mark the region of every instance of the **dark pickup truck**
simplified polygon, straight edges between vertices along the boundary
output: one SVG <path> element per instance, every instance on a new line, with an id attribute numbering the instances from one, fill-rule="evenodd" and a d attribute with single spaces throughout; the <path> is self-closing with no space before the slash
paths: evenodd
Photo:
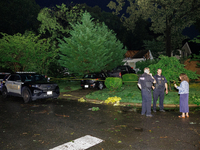
<path id="1" fill-rule="evenodd" d="M 107 72 L 107 73 L 109 77 L 120 77 L 121 79 L 122 75 L 129 73 L 136 73 L 134 69 L 127 65 L 122 65 L 124 66 L 119 66 L 112 70 L 113 71 Z"/>

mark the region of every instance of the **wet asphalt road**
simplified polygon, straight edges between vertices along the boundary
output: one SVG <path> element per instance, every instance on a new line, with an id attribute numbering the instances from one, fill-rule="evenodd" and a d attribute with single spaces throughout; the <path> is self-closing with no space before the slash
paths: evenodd
<path id="1" fill-rule="evenodd" d="M 160 112 L 152 113 L 155 117 L 149 118 L 140 115 L 140 108 L 126 107 L 114 107 L 110 105 L 104 105 L 88 103 L 81 103 L 74 100 L 58 99 L 60 100 L 39 100 L 26 104 L 24 104 L 21 98 L 8 98 L 5 102 L 0 95 L 0 150 L 47 150 L 76 139 L 86 135 L 91 135 L 105 141 L 88 149 L 93 150 L 200 150 L 200 109 L 190 110 L 190 118 L 180 119 L 176 116 L 180 115 L 180 114 L 178 109 L 170 109 L 163 113 Z M 100 110 L 96 111 L 87 110 L 93 107 L 99 107 Z"/>

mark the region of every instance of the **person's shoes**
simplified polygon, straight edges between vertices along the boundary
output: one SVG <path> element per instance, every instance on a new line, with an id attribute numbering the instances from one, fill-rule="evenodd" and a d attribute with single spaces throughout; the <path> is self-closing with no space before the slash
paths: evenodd
<path id="1" fill-rule="evenodd" d="M 146 117 L 153 117 L 153 115 L 149 114 L 150 115 L 146 115 Z"/>
<path id="2" fill-rule="evenodd" d="M 160 110 L 160 112 L 165 112 L 165 110 Z"/>
<path id="3" fill-rule="evenodd" d="M 156 110 L 153 110 L 153 112 L 156 112 Z"/>
<path id="4" fill-rule="evenodd" d="M 140 115 L 144 115 L 146 114 L 142 114 Z"/>
<path id="5" fill-rule="evenodd" d="M 185 116 L 179 115 L 181 116 L 177 116 L 180 118 L 185 118 Z"/>
<path id="6" fill-rule="evenodd" d="M 189 118 L 189 115 L 187 115 L 185 116 Z"/>

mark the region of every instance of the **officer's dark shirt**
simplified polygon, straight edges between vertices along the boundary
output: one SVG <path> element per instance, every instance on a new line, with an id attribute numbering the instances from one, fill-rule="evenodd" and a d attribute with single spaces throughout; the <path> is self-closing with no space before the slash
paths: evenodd
<path id="1" fill-rule="evenodd" d="M 156 75 L 154 77 L 156 81 L 156 83 L 154 85 L 156 89 L 164 90 L 165 88 L 165 83 L 167 83 L 167 81 L 165 77 L 161 75 L 162 76 Z"/>
<path id="2" fill-rule="evenodd" d="M 139 77 L 138 84 L 142 85 L 141 86 L 141 89 L 151 89 L 151 88 L 153 84 L 154 80 L 149 74 L 145 73 L 144 73 Z"/>

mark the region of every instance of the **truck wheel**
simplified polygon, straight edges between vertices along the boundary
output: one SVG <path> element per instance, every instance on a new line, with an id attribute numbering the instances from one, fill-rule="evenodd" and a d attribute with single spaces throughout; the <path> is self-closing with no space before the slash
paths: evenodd
<path id="1" fill-rule="evenodd" d="M 7 87 L 6 89 L 5 85 L 2 90 L 2 95 L 4 99 L 8 97 Z"/>
<path id="2" fill-rule="evenodd" d="M 55 91 L 57 95 L 58 94 L 59 96 L 60 92 L 59 87 L 56 87 Z"/>
<path id="3" fill-rule="evenodd" d="M 25 86 L 22 90 L 22 96 L 25 104 L 26 103 L 27 103 L 31 101 L 31 95 L 29 89 L 26 87 Z"/>
<path id="4" fill-rule="evenodd" d="M 100 82 L 98 86 L 99 89 L 102 90 L 104 86 L 103 87 L 103 83 Z"/>

